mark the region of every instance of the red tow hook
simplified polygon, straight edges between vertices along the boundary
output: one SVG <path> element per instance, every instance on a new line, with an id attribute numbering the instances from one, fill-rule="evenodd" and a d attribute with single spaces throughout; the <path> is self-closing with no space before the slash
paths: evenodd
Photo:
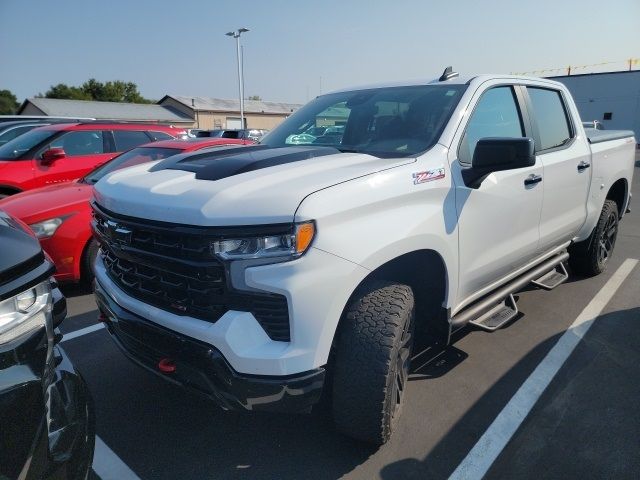
<path id="1" fill-rule="evenodd" d="M 174 373 L 176 370 L 176 366 L 174 360 L 169 358 L 164 358 L 159 361 L 158 365 L 158 369 L 163 373 L 167 374 Z"/>

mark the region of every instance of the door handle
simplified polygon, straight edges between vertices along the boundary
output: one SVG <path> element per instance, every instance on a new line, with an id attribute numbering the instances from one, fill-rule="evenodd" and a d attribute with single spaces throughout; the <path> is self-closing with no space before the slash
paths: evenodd
<path id="1" fill-rule="evenodd" d="M 577 170 L 580 172 L 590 167 L 590 163 L 589 163 L 585 161 L 581 161 L 577 166 Z"/>
<path id="2" fill-rule="evenodd" d="M 541 175 L 531 174 L 524 181 L 524 185 L 527 186 L 536 184 L 542 181 L 542 177 Z"/>

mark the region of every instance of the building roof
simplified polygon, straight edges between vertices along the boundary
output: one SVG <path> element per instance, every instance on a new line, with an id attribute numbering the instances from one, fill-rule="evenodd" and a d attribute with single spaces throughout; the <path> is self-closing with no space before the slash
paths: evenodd
<path id="1" fill-rule="evenodd" d="M 167 95 L 157 103 L 162 104 L 166 98 L 171 98 L 194 110 L 203 111 L 236 112 L 240 112 L 239 100 L 211 98 L 212 97 L 195 97 L 176 95 Z M 297 104 L 274 102 L 251 100 L 245 100 L 244 105 L 246 113 L 289 114 L 300 108 L 302 104 Z"/>
<path id="2" fill-rule="evenodd" d="M 42 111 L 45 115 L 56 116 L 81 117 L 90 117 L 100 120 L 153 121 L 168 123 L 193 123 L 193 119 L 171 107 L 155 104 L 142 104 L 111 102 L 43 98 L 36 98 L 26 99 L 17 113 L 22 112 L 29 103 Z"/>

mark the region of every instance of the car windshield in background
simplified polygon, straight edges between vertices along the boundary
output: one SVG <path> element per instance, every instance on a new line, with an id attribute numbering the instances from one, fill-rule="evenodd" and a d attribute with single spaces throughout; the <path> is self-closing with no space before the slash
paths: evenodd
<path id="1" fill-rule="evenodd" d="M 6 160 L 9 159 L 16 159 L 43 141 L 57 133 L 57 130 L 32 130 L 8 142 L 0 147 L 0 159 Z"/>
<path id="2" fill-rule="evenodd" d="M 223 130 L 203 130 L 205 131 L 200 131 L 196 132 L 195 136 L 199 138 L 208 137 L 216 137 L 214 138 L 222 137 L 225 131 Z"/>
<path id="3" fill-rule="evenodd" d="M 139 147 L 128 151 L 115 158 L 104 165 L 99 167 L 88 174 L 82 180 L 83 183 L 87 183 L 94 184 L 106 175 L 116 170 L 138 165 L 144 163 L 163 159 L 177 154 L 183 151 L 175 148 Z"/>
<path id="4" fill-rule="evenodd" d="M 334 93 L 318 97 L 293 114 L 259 143 L 273 147 L 282 147 L 294 145 L 317 145 L 334 147 L 343 152 L 365 153 L 380 157 L 394 157 L 411 156 L 426 150 L 436 143 L 443 129 L 466 88 L 466 85 L 421 85 L 417 86 L 391 87 Z"/>

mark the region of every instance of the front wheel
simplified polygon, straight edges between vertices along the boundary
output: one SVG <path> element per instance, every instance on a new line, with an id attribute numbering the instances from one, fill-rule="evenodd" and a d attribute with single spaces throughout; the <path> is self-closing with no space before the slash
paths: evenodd
<path id="1" fill-rule="evenodd" d="M 606 200 L 597 223 L 590 237 L 583 242 L 579 242 L 571 246 L 569 250 L 570 255 L 569 264 L 574 272 L 587 276 L 594 276 L 603 272 L 608 264 L 613 252 L 618 233 L 619 219 L 619 214 L 617 204 L 612 200 Z"/>
<path id="2" fill-rule="evenodd" d="M 93 282 L 94 277 L 93 266 L 99 249 L 99 245 L 95 239 L 90 239 L 84 250 L 81 265 L 81 281 L 86 287 L 91 287 Z"/>
<path id="3" fill-rule="evenodd" d="M 360 290 L 350 304 L 341 323 L 335 354 L 333 385 L 333 415 L 338 430 L 353 438 L 380 445 L 388 440 L 396 426 L 404 401 L 413 341 L 415 308 L 413 290 L 407 285 L 389 282 L 374 282 Z"/>

